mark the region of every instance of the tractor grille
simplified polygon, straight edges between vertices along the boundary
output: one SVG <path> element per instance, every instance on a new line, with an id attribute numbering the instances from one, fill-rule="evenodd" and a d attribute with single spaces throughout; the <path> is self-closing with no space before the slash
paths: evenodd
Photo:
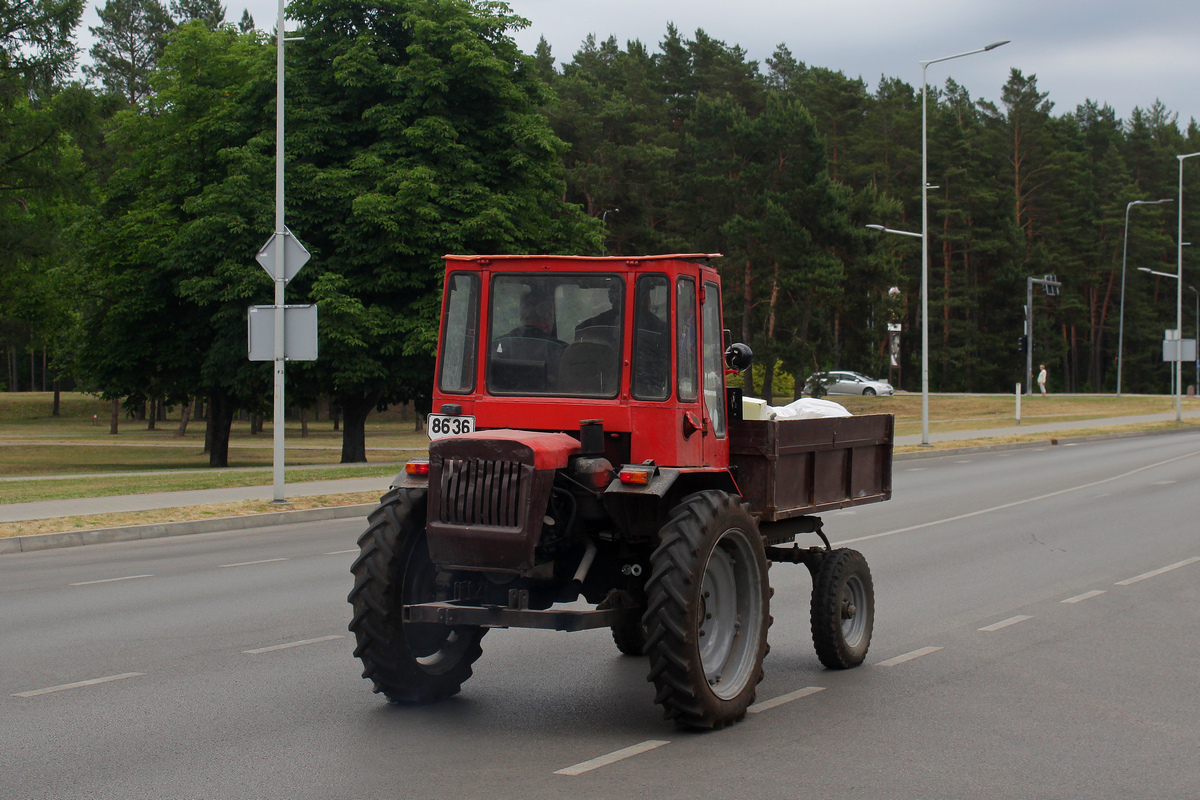
<path id="1" fill-rule="evenodd" d="M 440 480 L 440 495 L 436 513 L 438 522 L 461 525 L 481 525 L 499 527 L 518 528 L 521 524 L 522 495 L 527 490 L 523 476 L 523 464 L 518 461 L 469 458 L 446 458 L 442 465 Z"/>

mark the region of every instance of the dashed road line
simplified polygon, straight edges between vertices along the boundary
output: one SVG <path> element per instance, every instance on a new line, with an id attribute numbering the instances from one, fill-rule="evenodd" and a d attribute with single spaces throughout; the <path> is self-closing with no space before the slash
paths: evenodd
<path id="1" fill-rule="evenodd" d="M 350 549 L 337 551 L 325 553 L 324 555 L 339 555 L 344 554 L 357 553 L 361 551 L 357 548 Z"/>
<path id="2" fill-rule="evenodd" d="M 71 586 L 82 586 L 130 580 L 153 577 L 152 575 L 146 574 L 141 575 L 135 575 L 115 578 L 87 581 L 68 584 Z"/>
<path id="3" fill-rule="evenodd" d="M 927 646 L 916 650 L 887 659 L 878 663 L 877 666 L 888 667 L 894 666 L 925 656 L 943 649 L 942 647 L 934 646 Z"/>
<path id="4" fill-rule="evenodd" d="M 1153 469 L 1200 455 L 1200 449 L 1183 455 L 1135 468 L 1113 476 L 1051 492 L 1006 503 L 962 514 L 877 533 L 839 541 L 838 545 L 844 545 L 881 538 L 955 522 L 1048 499 L 1110 483 Z M 906 471 L 913 471 L 915 468 L 907 468 Z"/>
<path id="5" fill-rule="evenodd" d="M 991 632 L 1031 619 L 1033 615 L 1019 615 L 979 628 L 979 631 Z"/>
<path id="6" fill-rule="evenodd" d="M 825 687 L 808 686 L 804 688 L 778 696 L 769 700 L 758 702 L 747 708 L 747 713 L 759 713 L 816 693 L 823 691 Z"/>
<path id="7" fill-rule="evenodd" d="M 116 681 L 144 675 L 144 673 L 125 673 L 55 686 L 23 692 L 16 693 L 10 696 L 27 698 L 56 692 Z"/>
<path id="8" fill-rule="evenodd" d="M 556 775 L 576 776 L 587 772 L 640 754 L 670 743 L 669 741 L 659 740 L 648 740 L 625 748 L 555 771 Z"/>
<path id="9" fill-rule="evenodd" d="M 245 654 L 257 654 L 281 650 L 345 638 L 343 635 L 331 635 L 312 639 L 302 640 L 284 644 L 242 651 Z"/>
<path id="10" fill-rule="evenodd" d="M 1082 594 L 1062 600 L 1061 603 L 1066 604 L 1074 604 L 1106 593 L 1106 590 L 1092 590 Z"/>
<path id="11" fill-rule="evenodd" d="M 1170 571 L 1199 562 L 1200 562 L 1200 557 L 1193 557 L 1131 578 L 1116 582 L 1115 585 L 1126 586 L 1144 580 L 1158 576 Z"/>
<path id="12" fill-rule="evenodd" d="M 225 564 L 219 565 L 219 568 L 235 567 L 261 564 L 284 561 L 289 560 L 290 559 L 281 557 L 279 558 L 266 559 L 254 561 Z"/>

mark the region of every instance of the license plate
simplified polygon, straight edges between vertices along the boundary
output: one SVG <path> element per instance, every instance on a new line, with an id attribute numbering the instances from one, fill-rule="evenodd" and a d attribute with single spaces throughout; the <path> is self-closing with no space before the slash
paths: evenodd
<path id="1" fill-rule="evenodd" d="M 475 416 L 461 415 L 456 416 L 437 414 L 428 414 L 427 419 L 427 436 L 431 440 L 469 433 L 475 431 Z"/>

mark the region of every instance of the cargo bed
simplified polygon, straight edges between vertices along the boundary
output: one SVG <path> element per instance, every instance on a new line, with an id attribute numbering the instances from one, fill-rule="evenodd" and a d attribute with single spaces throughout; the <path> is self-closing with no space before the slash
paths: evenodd
<path id="1" fill-rule="evenodd" d="M 753 513 L 763 522 L 773 522 L 813 513 L 890 499 L 894 430 L 894 417 L 887 414 L 835 418 L 795 420 L 745 420 L 732 422 L 729 429 L 730 463 L 735 469 L 735 478 Z"/>

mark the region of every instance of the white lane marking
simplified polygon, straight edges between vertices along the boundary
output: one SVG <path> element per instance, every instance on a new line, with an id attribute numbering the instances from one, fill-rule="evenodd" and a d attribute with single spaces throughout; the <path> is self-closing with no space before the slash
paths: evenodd
<path id="1" fill-rule="evenodd" d="M 1200 451 L 1195 451 L 1178 457 L 1147 465 L 1107 478 L 1072 487 L 959 515 L 883 532 L 840 541 L 836 544 L 843 545 L 881 538 L 962 520 L 1059 496 L 1119 480 L 1150 469 L 1170 464 L 1199 455 Z"/>
<path id="2" fill-rule="evenodd" d="M 1074 604 L 1106 593 L 1106 590 L 1092 590 L 1082 594 L 1062 600 L 1061 603 L 1066 604 Z"/>
<path id="3" fill-rule="evenodd" d="M 1200 561 L 1200 557 L 1193 557 L 1128 579 L 1117 582 L 1115 585 L 1125 586 L 1150 578 L 1156 577 L 1165 573 Z"/>
<path id="4" fill-rule="evenodd" d="M 972 461 L 970 460 L 958 460 L 953 463 L 956 463 L 961 464 L 972 463 Z"/>
<path id="5" fill-rule="evenodd" d="M 346 638 L 342 635 L 332 635 L 313 639 L 302 640 L 294 642 L 250 650 L 242 651 L 245 654 L 257 654 L 292 648 L 317 643 Z"/>
<path id="6" fill-rule="evenodd" d="M 765 701 L 757 702 L 753 705 L 747 708 L 747 713 L 758 713 L 816 693 L 824 690 L 825 687 L 810 686 L 798 690 L 787 693 Z"/>
<path id="7" fill-rule="evenodd" d="M 889 667 L 904 663 L 938 651 L 944 648 L 933 646 L 928 646 L 879 662 L 876 666 Z"/>
<path id="8" fill-rule="evenodd" d="M 14 697 L 30 697 L 72 689 L 121 680 L 144 675 L 144 673 L 124 673 L 115 675 L 55 686 L 13 694 Z"/>
<path id="9" fill-rule="evenodd" d="M 357 553 L 361 551 L 357 548 L 344 550 L 325 553 L 324 555 L 338 555 L 342 554 Z"/>
<path id="10" fill-rule="evenodd" d="M 670 743 L 669 741 L 659 740 L 649 740 L 559 770 L 553 773 L 559 775 L 575 776 L 657 748 Z"/>
<path id="11" fill-rule="evenodd" d="M 924 471 L 929 468 L 911 467 L 910 468 L 906 468 L 905 472 L 906 471 Z"/>
<path id="12" fill-rule="evenodd" d="M 979 631 L 991 632 L 1022 622 L 1032 618 L 1032 615 L 1018 615 L 993 624 L 979 628 Z"/>
<path id="13" fill-rule="evenodd" d="M 269 563 L 289 560 L 288 558 L 284 558 L 274 558 L 255 561 L 226 564 L 219 565 L 219 568 L 233 567 L 253 565 Z"/>
<path id="14" fill-rule="evenodd" d="M 89 581 L 68 584 L 71 586 L 81 586 L 123 581 L 136 579 L 154 577 L 148 574 L 141 575 L 136 575 Z"/>
<path id="15" fill-rule="evenodd" d="M 1164 480 L 1162 481 L 1156 481 L 1151 485 L 1157 485 L 1161 486 L 1170 485 L 1177 483 L 1177 481 L 1173 480 Z"/>

